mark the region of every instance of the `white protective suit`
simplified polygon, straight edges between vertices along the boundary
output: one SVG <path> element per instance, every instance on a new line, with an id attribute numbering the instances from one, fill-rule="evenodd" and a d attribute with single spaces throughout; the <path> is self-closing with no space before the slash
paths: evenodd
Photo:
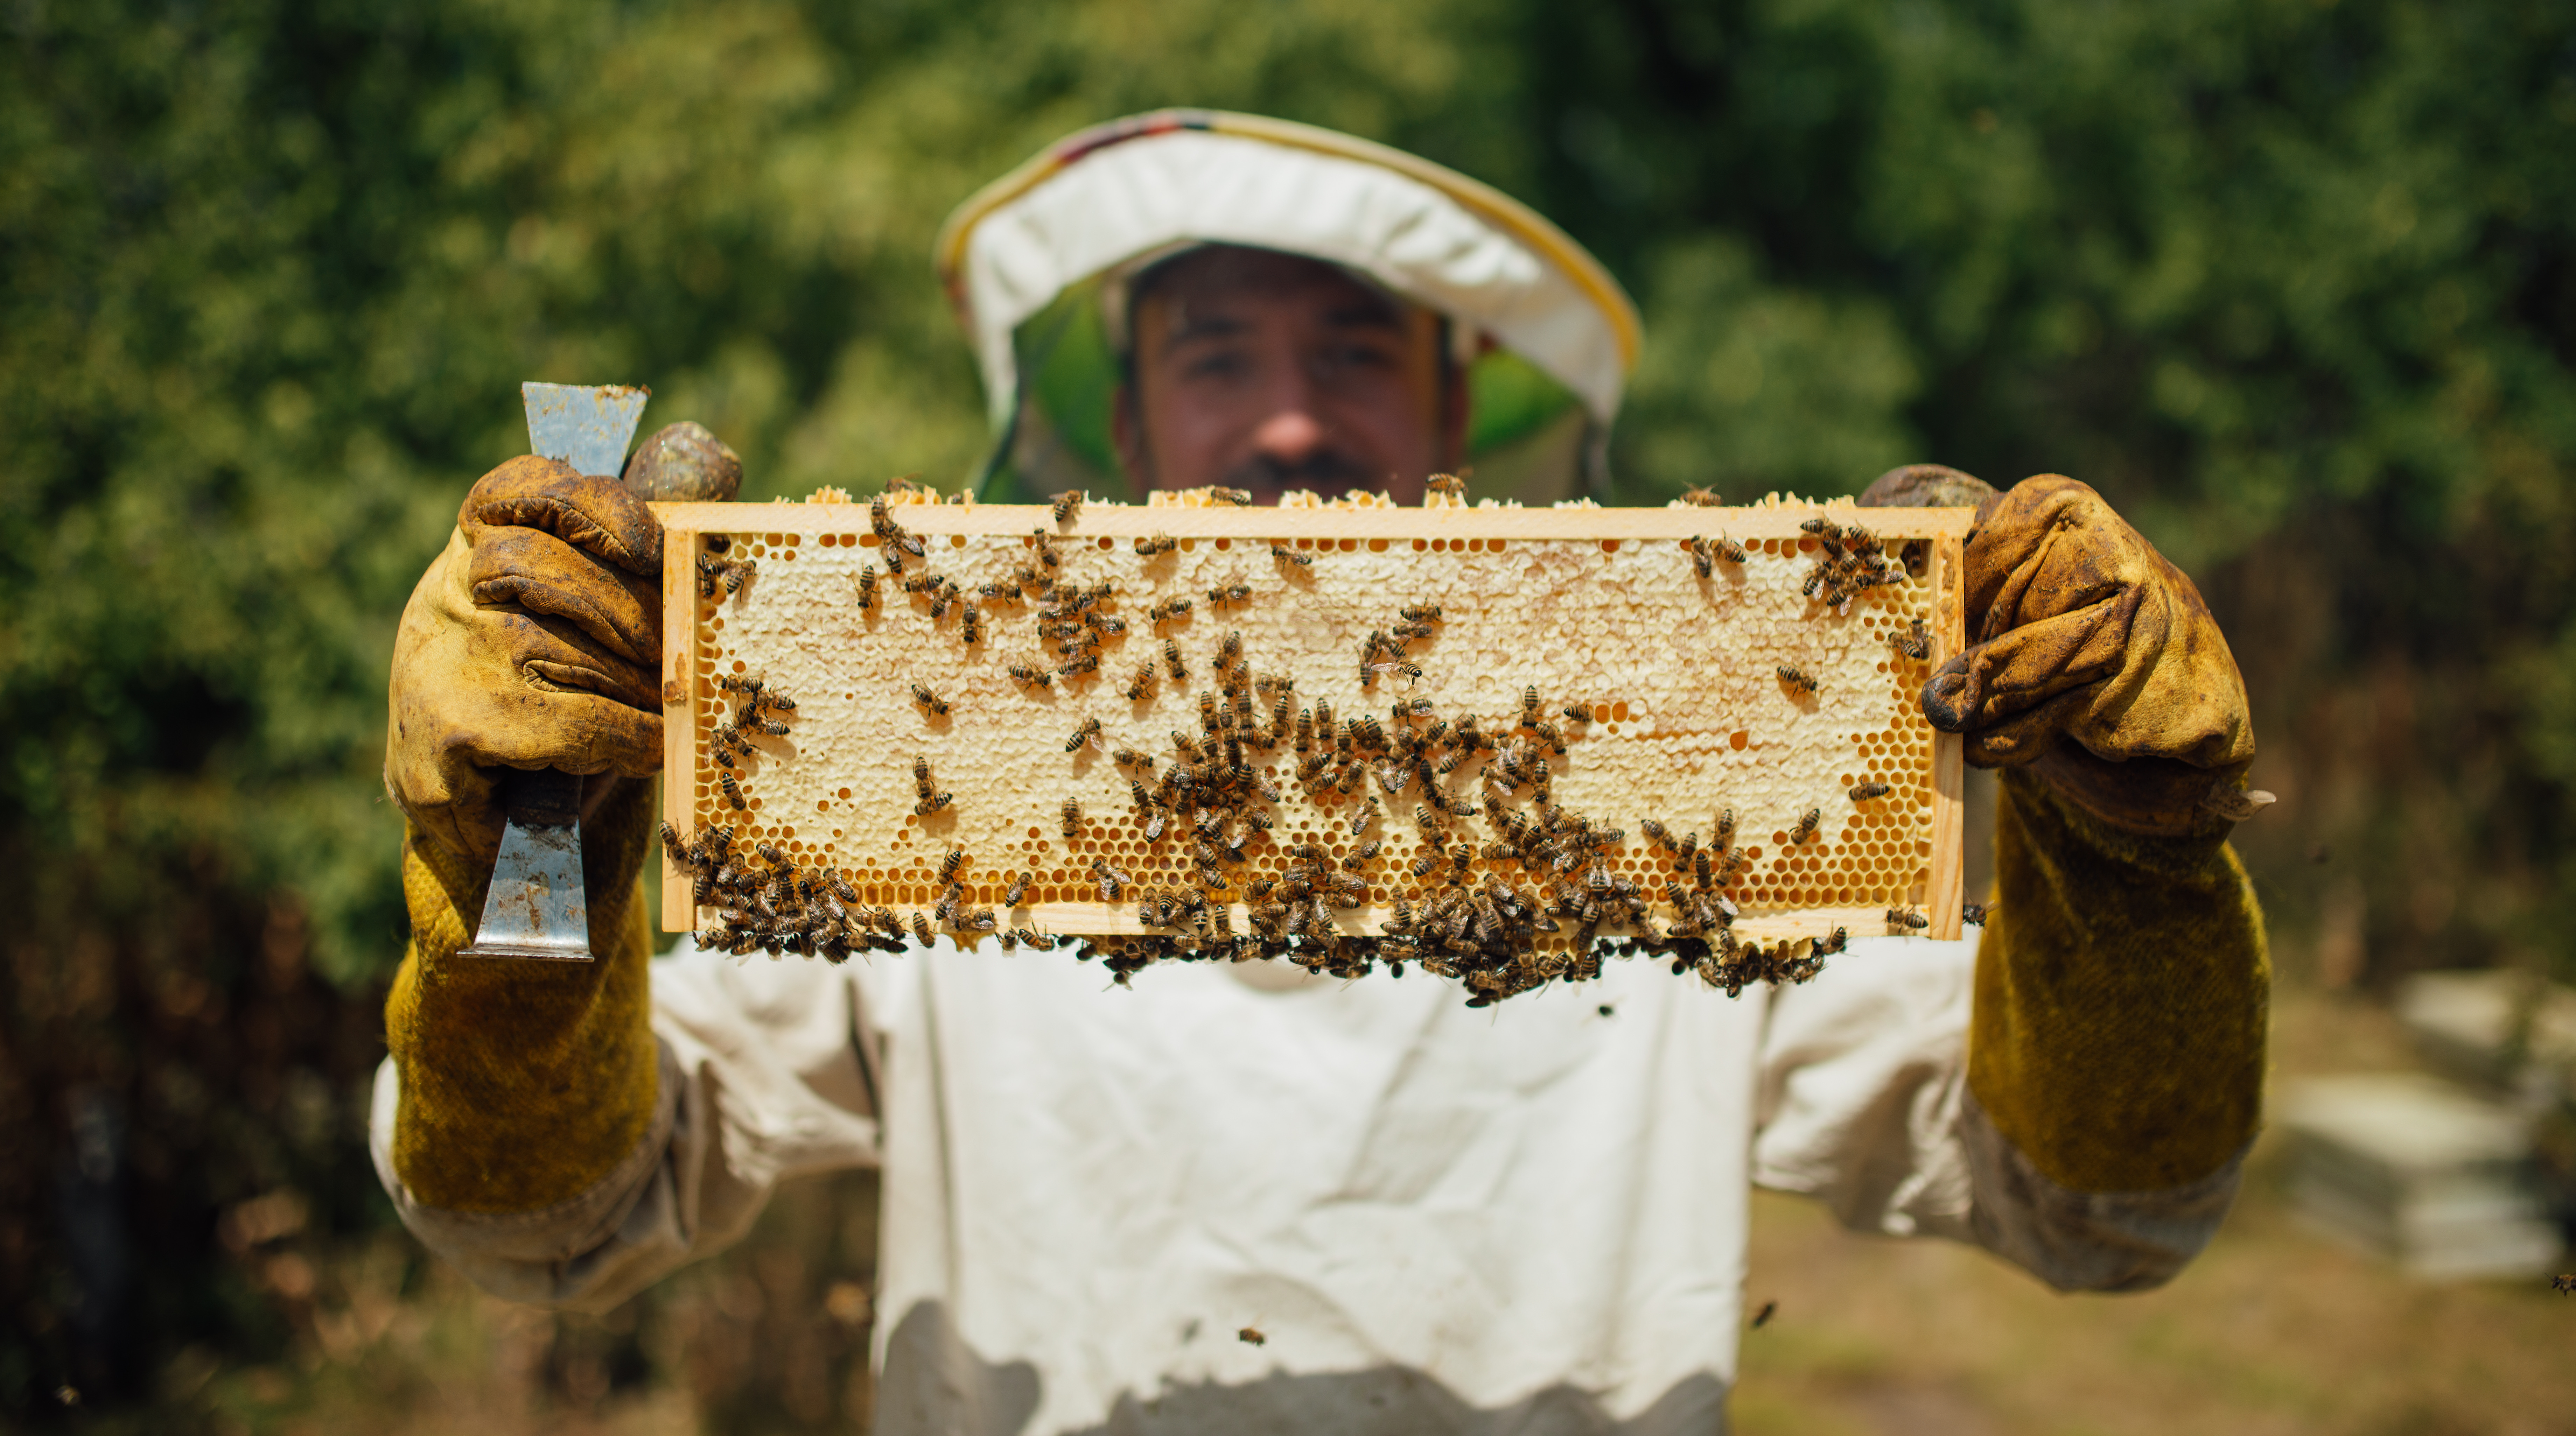
<path id="1" fill-rule="evenodd" d="M 395 1068 L 380 1072 L 372 1129 L 380 1174 L 414 1231 L 490 1291 L 529 1302 L 599 1308 L 742 1235 L 779 1179 L 880 1164 L 879 1433 L 1706 1433 L 1722 1430 L 1740 1323 L 1749 1184 L 1817 1195 L 1858 1231 L 1974 1239 L 2064 1287 L 2122 1288 L 2161 1282 L 2197 1252 L 2224 1213 L 2237 1168 L 2172 1193 L 2101 1199 L 2056 1189 L 1993 1131 L 1966 1092 L 1964 1055 L 1974 943 L 1860 937 L 1810 985 L 1728 998 L 1649 959 L 1607 963 L 1602 980 L 1469 1010 L 1461 987 L 1425 977 L 1250 983 L 1233 964 L 1158 965 L 1123 992 L 1070 954 L 931 951 L 832 966 L 683 951 L 653 964 L 653 1003 L 664 1055 L 661 1111 L 634 1158 L 584 1196 L 547 1213 L 466 1218 L 411 1203 L 391 1169 Z"/>

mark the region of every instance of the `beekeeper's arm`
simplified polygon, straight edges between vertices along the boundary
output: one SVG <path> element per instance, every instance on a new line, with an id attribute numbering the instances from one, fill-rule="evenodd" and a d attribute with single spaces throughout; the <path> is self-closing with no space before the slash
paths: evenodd
<path id="1" fill-rule="evenodd" d="M 454 537 L 417 586 L 401 621 L 390 688 L 387 787 L 407 817 L 402 876 L 414 936 L 386 1007 L 389 1058 L 378 1079 L 370 1134 L 380 1178 L 414 1233 L 493 1293 L 540 1304 L 603 1308 L 690 1258 L 736 1239 L 780 1176 L 874 1161 L 876 1126 L 857 993 L 833 969 L 794 964 L 809 993 L 766 993 L 756 978 L 710 970 L 654 981 L 640 876 L 654 822 L 651 777 L 661 766 L 659 671 L 661 533 L 649 510 L 615 479 L 584 477 L 555 461 L 522 457 L 485 476 L 467 496 Z M 593 963 L 460 958 L 480 917 L 503 824 L 493 785 L 500 768 L 552 768 L 588 775 L 581 828 Z"/>
<path id="2" fill-rule="evenodd" d="M 2196 588 L 2085 485 L 2051 475 L 1998 494 L 1948 472 L 1898 471 L 1871 493 L 1880 502 L 1985 500 L 1965 553 L 1968 648 L 1935 671 L 1923 701 L 1935 725 L 1964 735 L 1969 763 L 2003 770 L 1997 828 L 1997 907 L 1976 950 L 1973 973 L 1914 943 L 1877 984 L 1858 962 L 1779 999 L 1764 1060 L 1765 1125 L 1756 1150 L 1756 1180 L 1825 1197 L 1849 1224 L 1878 1230 L 1942 1232 L 1978 1241 L 2062 1288 L 2120 1290 L 2160 1285 L 2202 1248 L 2225 1213 L 2258 1121 L 2269 970 L 2259 911 L 2225 836 L 2253 807 L 2242 786 L 2254 747 L 2241 676 Z"/>

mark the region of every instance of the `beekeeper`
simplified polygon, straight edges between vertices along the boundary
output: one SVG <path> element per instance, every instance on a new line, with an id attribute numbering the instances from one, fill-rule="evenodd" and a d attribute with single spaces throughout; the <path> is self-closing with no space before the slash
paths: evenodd
<path id="1" fill-rule="evenodd" d="M 2061 1289 L 2136 1290 L 2166 1281 L 2203 1246 L 2228 1206 L 2257 1120 L 2267 983 L 2264 935 L 2244 874 L 2225 844 L 2254 747 L 2239 673 L 2193 585 L 2081 483 L 2043 476 L 2000 493 L 1944 469 L 1899 470 L 1872 498 L 1982 504 L 1966 553 L 1969 649 L 1936 671 L 1924 703 L 2000 781 L 1997 910 L 1979 942 L 1857 936 L 1813 984 L 1731 998 L 1644 961 L 1479 1012 L 1441 981 L 1318 982 L 1278 963 L 1164 965 L 1118 991 L 1071 957 L 937 949 L 843 966 L 682 954 L 653 962 L 639 886 L 659 762 L 657 527 L 617 484 L 522 458 L 481 479 L 404 615 L 392 677 L 387 784 L 409 818 L 403 871 L 415 938 L 392 995 L 371 1133 L 379 1174 L 413 1232 L 496 1294 L 596 1310 L 739 1238 L 782 1179 L 862 1165 L 884 1170 L 876 1356 L 880 1432 L 1714 1432 L 1736 1369 L 1750 1185 L 1813 1195 L 1853 1230 L 1974 1242 Z M 1640 333 L 1627 299 L 1570 238 L 1508 198 L 1429 163 L 1345 136 L 1253 117 L 1174 111 L 1080 133 L 968 202 L 944 233 L 939 264 L 992 392 L 996 483 L 1416 490 L 1427 471 L 1473 460 L 1480 490 L 1543 497 L 1593 480 Z M 493 771 L 546 765 L 593 774 L 585 832 L 596 965 L 461 961 L 499 840 Z"/>

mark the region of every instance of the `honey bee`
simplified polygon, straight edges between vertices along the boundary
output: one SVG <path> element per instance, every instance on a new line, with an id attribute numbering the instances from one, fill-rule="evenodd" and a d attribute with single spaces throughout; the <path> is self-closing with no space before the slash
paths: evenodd
<path id="1" fill-rule="evenodd" d="M 1076 488 L 1051 495 L 1053 521 L 1060 526 L 1066 525 L 1077 516 L 1084 500 L 1084 493 Z"/>
<path id="2" fill-rule="evenodd" d="M 858 608 L 864 612 L 873 611 L 877 604 L 880 573 L 876 564 L 865 565 L 855 580 Z"/>
<path id="3" fill-rule="evenodd" d="M 931 766 L 925 755 L 917 755 L 912 766 L 912 770 L 916 780 L 917 789 L 922 796 L 928 796 L 933 790 L 933 783 Z"/>
<path id="4" fill-rule="evenodd" d="M 1670 835 L 1664 824 L 1652 818 L 1639 819 L 1639 830 L 1652 842 L 1669 850 L 1672 846 Z"/>
<path id="5" fill-rule="evenodd" d="M 981 614 L 977 605 L 972 601 L 968 601 L 963 604 L 961 619 L 961 639 L 965 644 L 972 645 L 979 642 L 981 630 Z"/>
<path id="6" fill-rule="evenodd" d="M 1377 856 L 1383 845 L 1382 841 L 1372 841 L 1352 851 L 1342 862 L 1342 867 L 1346 870 L 1355 872 Z"/>
<path id="7" fill-rule="evenodd" d="M 1060 568 L 1061 558 L 1050 538 L 1042 527 L 1031 531 L 1038 558 L 1042 566 L 1048 569 Z"/>
<path id="8" fill-rule="evenodd" d="M 1187 615 L 1192 611 L 1193 601 L 1185 597 L 1176 597 L 1153 605 L 1149 612 L 1149 621 L 1157 623 Z"/>
<path id="9" fill-rule="evenodd" d="M 1820 515 L 1803 522 L 1799 526 L 1802 532 L 1831 542 L 1839 539 L 1841 531 L 1837 525 Z"/>
<path id="10" fill-rule="evenodd" d="M 747 809 L 747 803 L 734 776 L 730 771 L 719 773 L 718 785 L 729 805 L 737 810 Z"/>
<path id="11" fill-rule="evenodd" d="M 1207 492 L 1212 500 L 1236 506 L 1250 506 L 1253 497 L 1249 490 L 1227 487 L 1210 487 Z"/>
<path id="12" fill-rule="evenodd" d="M 1130 684 L 1123 690 L 1126 697 L 1132 701 L 1143 701 L 1151 689 L 1155 668 L 1150 660 L 1141 664 Z"/>
<path id="13" fill-rule="evenodd" d="M 1167 639 L 1164 644 L 1163 653 L 1167 669 L 1171 678 L 1177 681 L 1187 679 L 1188 673 L 1176 640 Z"/>
<path id="14" fill-rule="evenodd" d="M 1699 579 L 1710 579 L 1714 573 L 1714 552 L 1707 538 L 1694 536 L 1687 544 L 1695 574 Z"/>
<path id="15" fill-rule="evenodd" d="M 1314 560 L 1311 554 L 1303 553 L 1291 549 L 1285 542 L 1274 540 L 1270 545 L 1273 558 L 1278 561 L 1293 563 L 1301 567 L 1311 568 Z"/>
<path id="16" fill-rule="evenodd" d="M 1238 1330 L 1238 1341 L 1257 1346 L 1265 1344 L 1267 1339 L 1265 1334 L 1255 1327 L 1245 1326 Z"/>
<path id="17" fill-rule="evenodd" d="M 1364 806 L 1355 812 L 1348 825 L 1350 835 L 1355 838 L 1381 817 L 1383 811 L 1376 797 L 1370 797 Z"/>
<path id="18" fill-rule="evenodd" d="M 1144 829 L 1145 839 L 1149 842 L 1158 842 L 1168 828 L 1169 814 L 1158 806 L 1148 812 Z"/>
<path id="19" fill-rule="evenodd" d="M 723 587 L 729 596 L 738 592 L 742 585 L 756 574 L 757 565 L 755 560 L 745 559 L 728 563 L 722 579 Z"/>
<path id="20" fill-rule="evenodd" d="M 1427 478 L 1425 484 L 1427 492 L 1446 495 L 1463 501 L 1467 495 L 1467 486 L 1462 477 L 1446 474 L 1434 474 Z"/>
<path id="21" fill-rule="evenodd" d="M 1432 625 L 1412 622 L 1400 622 L 1394 626 L 1393 632 L 1398 639 L 1409 641 L 1419 641 L 1428 640 L 1435 636 L 1436 631 Z"/>
<path id="22" fill-rule="evenodd" d="M 1884 915 L 1890 934 L 1902 935 L 1908 932 L 1921 930 L 1928 927 L 1930 920 L 1910 907 L 1891 907 Z"/>
<path id="23" fill-rule="evenodd" d="M 1205 596 L 1213 608 L 1246 602 L 1251 595 L 1251 588 L 1246 584 L 1238 582 L 1233 584 L 1208 589 Z"/>
<path id="24" fill-rule="evenodd" d="M 1113 754 L 1113 761 L 1120 765 L 1138 768 L 1149 774 L 1155 770 L 1155 760 L 1153 756 L 1127 747 L 1118 747 Z"/>
<path id="25" fill-rule="evenodd" d="M 937 870 L 937 881 L 943 884 L 953 883 L 966 858 L 966 852 L 962 847 L 952 846 L 942 859 Z"/>
<path id="26" fill-rule="evenodd" d="M 1972 903 L 1963 903 L 1961 920 L 1964 925 L 1984 926 L 1987 921 L 1995 904 Z"/>
<path id="27" fill-rule="evenodd" d="M 1137 539 L 1134 544 L 1135 553 L 1143 557 L 1150 558 L 1177 550 L 1178 542 L 1166 534 L 1159 533 L 1150 537 Z"/>
<path id="28" fill-rule="evenodd" d="M 942 699 L 927 687 L 916 682 L 910 685 L 913 702 L 926 710 L 932 717 L 947 717 L 951 710 L 950 704 Z"/>
<path id="29" fill-rule="evenodd" d="M 1930 635 L 1926 626 L 1920 619 L 1915 619 L 1905 631 L 1889 633 L 1886 640 L 1890 647 L 1903 656 L 1919 661 L 1929 660 L 1931 649 Z"/>
<path id="30" fill-rule="evenodd" d="M 1681 497 L 1683 502 L 1691 506 L 1708 507 L 1723 507 L 1723 498 L 1709 486 L 1696 486 L 1685 490 Z"/>
<path id="31" fill-rule="evenodd" d="M 1076 752 L 1087 742 L 1095 740 L 1102 730 L 1101 721 L 1096 717 L 1088 717 L 1080 724 L 1065 745 L 1065 750 L 1068 754 Z"/>
<path id="32" fill-rule="evenodd" d="M 926 795 L 916 806 L 915 813 L 919 816 L 928 816 L 943 810 L 953 804 L 953 794 L 945 791 Z"/>
<path id="33" fill-rule="evenodd" d="M 1849 790 L 1848 797 L 1855 803 L 1884 797 L 1893 791 L 1892 785 L 1882 782 L 1865 782 L 1856 785 Z"/>
<path id="34" fill-rule="evenodd" d="M 1820 693 L 1820 683 L 1795 665 L 1783 663 L 1775 666 L 1776 675 L 1782 683 L 1810 695 Z"/>
<path id="35" fill-rule="evenodd" d="M 1050 671 L 1016 663 L 1007 666 L 1007 672 L 1012 679 L 1026 686 L 1051 688 L 1055 676 Z"/>
<path id="36" fill-rule="evenodd" d="M 1061 808 L 1061 828 L 1064 838 L 1071 839 L 1077 836 L 1082 819 L 1082 811 L 1078 801 L 1067 798 Z"/>
<path id="37" fill-rule="evenodd" d="M 1812 953 L 1819 958 L 1840 953 L 1846 950 L 1848 941 L 1848 928 L 1838 926 L 1827 938 L 1817 940 Z"/>
<path id="38" fill-rule="evenodd" d="M 1723 535 L 1707 541 L 1710 551 L 1719 559 L 1730 564 L 1743 565 L 1748 561 L 1749 556 L 1743 545 Z"/>
<path id="39" fill-rule="evenodd" d="M 1821 808 L 1810 808 L 1801 818 L 1790 834 L 1789 843 L 1793 846 L 1803 845 L 1816 835 L 1821 821 Z"/>
<path id="40" fill-rule="evenodd" d="M 1130 880 L 1126 874 L 1108 866 L 1104 860 L 1095 859 L 1091 866 L 1101 901 L 1113 903 L 1118 901 L 1124 888 Z"/>
<path id="41" fill-rule="evenodd" d="M 1587 724 L 1594 721 L 1595 711 L 1591 704 L 1578 702 L 1564 707 L 1561 711 L 1563 717 L 1574 722 Z"/>
<path id="42" fill-rule="evenodd" d="M 925 947 L 935 945 L 935 935 L 929 923 L 922 914 L 915 912 L 910 919 L 912 933 L 919 944 Z"/>

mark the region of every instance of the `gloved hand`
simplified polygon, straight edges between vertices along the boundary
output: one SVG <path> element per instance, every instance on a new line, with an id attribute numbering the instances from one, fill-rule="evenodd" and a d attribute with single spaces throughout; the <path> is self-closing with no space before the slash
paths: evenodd
<path id="1" fill-rule="evenodd" d="M 489 870 L 503 829 L 492 770 L 502 768 L 649 777 L 662 766 L 662 727 L 659 688 L 661 531 L 647 506 L 614 477 L 582 476 L 560 462 L 530 456 L 513 459 L 482 477 L 467 496 L 448 547 L 418 584 L 402 617 L 392 669 L 385 781 L 389 792 L 421 832 L 470 866 Z M 594 810 L 613 796 L 620 783 L 586 783 L 585 806 Z"/>
<path id="2" fill-rule="evenodd" d="M 1964 550 L 1967 649 L 1937 668 L 1922 694 L 1925 712 L 1936 727 L 1966 736 L 1966 761 L 1981 767 L 2024 767 L 2093 816 L 2133 832 L 2174 835 L 2204 831 L 2247 816 L 2270 797 L 2241 791 L 2255 748 L 2244 685 L 2223 636 L 2194 585 L 2087 485 L 2056 475 L 2033 476 L 2001 495 L 1951 470 L 1898 470 L 1872 486 L 1871 495 L 1901 503 L 1941 484 L 1924 475 L 1949 475 L 1942 502 L 1979 501 L 1978 522 Z"/>
<path id="3" fill-rule="evenodd" d="M 402 865 L 413 943 L 386 1002 L 387 1042 L 402 1084 L 390 1155 L 410 1202 L 455 1214 L 544 1211 L 587 1192 L 638 1152 L 656 1111 L 658 1050 L 649 1026 L 648 933 L 638 878 L 653 827 L 650 777 L 662 764 L 659 674 L 661 532 L 649 509 L 616 478 L 583 477 L 558 461 L 523 456 L 502 465 L 473 485 L 447 548 L 424 575 L 402 617 L 392 672 L 386 785 L 410 820 Z M 551 768 L 594 776 L 585 785 L 581 841 L 594 963 L 459 959 L 479 919 L 504 823 L 493 781 L 497 770 Z"/>

